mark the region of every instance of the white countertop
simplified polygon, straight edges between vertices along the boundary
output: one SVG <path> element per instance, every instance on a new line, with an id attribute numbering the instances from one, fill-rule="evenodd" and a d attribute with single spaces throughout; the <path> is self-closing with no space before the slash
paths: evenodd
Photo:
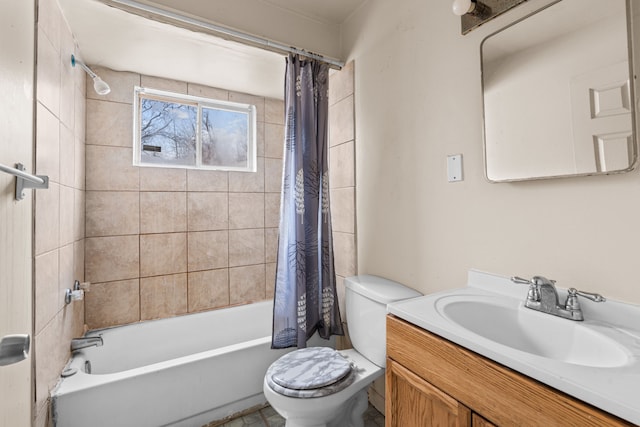
<path id="1" fill-rule="evenodd" d="M 582 298 L 581 303 L 585 319 L 581 324 L 613 339 L 624 348 L 628 355 L 628 361 L 623 366 L 607 367 L 588 366 L 564 362 L 518 350 L 483 337 L 449 320 L 438 311 L 437 306 L 443 298 L 495 298 L 515 304 L 525 311 L 524 304 L 528 289 L 526 285 L 513 284 L 508 278 L 471 270 L 468 277 L 467 287 L 388 304 L 388 312 L 417 326 L 434 333 L 488 358 L 628 421 L 640 425 L 640 306 L 608 300 L 600 305 Z M 558 288 L 559 295 L 566 295 L 565 290 Z M 574 322 L 571 320 L 557 318 L 563 322 Z M 540 316 L 556 316 L 535 312 Z M 528 325 L 535 330 L 536 324 Z"/>

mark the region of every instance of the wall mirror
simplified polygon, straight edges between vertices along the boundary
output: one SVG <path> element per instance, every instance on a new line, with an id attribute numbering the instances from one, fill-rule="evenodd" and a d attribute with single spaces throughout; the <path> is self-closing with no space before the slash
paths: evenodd
<path id="1" fill-rule="evenodd" d="M 481 44 L 483 100 L 484 106 L 484 146 L 486 175 L 489 181 L 502 182 L 573 176 L 615 173 L 632 170 L 637 158 L 637 148 L 634 136 L 635 120 L 632 82 L 630 78 L 630 7 L 625 0 L 560 0 L 488 37 Z"/>

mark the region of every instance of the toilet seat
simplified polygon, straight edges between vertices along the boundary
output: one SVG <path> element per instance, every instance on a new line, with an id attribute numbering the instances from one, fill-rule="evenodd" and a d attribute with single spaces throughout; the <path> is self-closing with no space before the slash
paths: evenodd
<path id="1" fill-rule="evenodd" d="M 351 362 L 335 350 L 325 347 L 311 347 L 294 351 L 283 356 L 272 364 L 267 371 L 266 378 L 268 385 L 274 391 L 282 395 L 299 398 L 305 398 L 320 397 L 336 393 L 352 384 L 356 377 L 356 373 Z"/>

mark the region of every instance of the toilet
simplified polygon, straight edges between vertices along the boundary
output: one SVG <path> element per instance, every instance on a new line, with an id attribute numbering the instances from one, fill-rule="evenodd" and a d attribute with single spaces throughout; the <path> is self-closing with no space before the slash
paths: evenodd
<path id="1" fill-rule="evenodd" d="M 419 292 L 395 282 L 377 276 L 361 275 L 345 278 L 345 294 L 346 318 L 353 349 L 339 351 L 325 347 L 313 347 L 296 350 L 283 356 L 272 364 L 268 369 L 263 382 L 263 391 L 268 402 L 286 421 L 286 427 L 363 427 L 362 416 L 368 406 L 367 389 L 374 380 L 383 375 L 386 362 L 386 307 L 388 303 L 421 296 Z"/>

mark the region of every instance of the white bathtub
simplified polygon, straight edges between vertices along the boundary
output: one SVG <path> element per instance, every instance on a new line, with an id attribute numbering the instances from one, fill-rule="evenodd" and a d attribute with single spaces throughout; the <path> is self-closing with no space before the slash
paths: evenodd
<path id="1" fill-rule="evenodd" d="M 252 304 L 89 332 L 86 336 L 101 335 L 105 345 L 79 350 L 69 362 L 66 369 L 76 369 L 78 373 L 62 379 L 52 394 L 53 424 L 58 427 L 117 426 L 121 427 L 200 426 L 267 402 L 262 392 L 263 377 L 269 365 L 289 350 L 271 350 L 272 301 Z M 309 345 L 334 345 L 333 341 L 322 340 L 315 335 Z M 86 372 L 86 362 L 90 362 L 91 373 Z"/>

